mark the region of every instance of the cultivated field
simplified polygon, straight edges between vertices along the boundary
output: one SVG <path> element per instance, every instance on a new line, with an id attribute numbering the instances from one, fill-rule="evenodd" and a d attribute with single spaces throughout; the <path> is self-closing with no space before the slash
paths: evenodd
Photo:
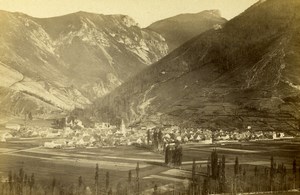
<path id="1" fill-rule="evenodd" d="M 173 169 L 164 165 L 164 155 L 150 151 L 146 149 L 133 146 L 122 146 L 110 148 L 54 149 L 46 149 L 41 146 L 45 140 L 37 139 L 23 139 L 19 140 L 0 143 L 0 174 L 4 182 L 6 180 L 9 171 L 17 172 L 22 167 L 27 174 L 35 173 L 36 179 L 44 184 L 51 182 L 53 178 L 65 185 L 77 184 L 79 176 L 82 176 L 85 184 L 89 186 L 94 186 L 95 166 L 98 162 L 100 170 L 100 187 L 104 188 L 105 184 L 105 177 L 107 170 L 110 175 L 110 186 L 114 188 L 120 183 L 127 182 L 129 170 L 132 170 L 132 181 L 136 183 L 136 168 L 137 162 L 139 162 L 140 172 L 140 191 L 152 189 L 157 184 L 162 191 L 165 188 L 183 188 L 184 184 L 191 178 L 191 170 L 193 158 L 195 159 L 200 172 L 205 172 L 208 158 L 213 149 L 217 149 L 219 155 L 226 155 L 226 162 L 227 172 L 233 172 L 232 166 L 237 155 L 240 162 L 244 167 L 259 166 L 263 167 L 270 166 L 270 158 L 272 154 L 276 162 L 285 164 L 291 172 L 293 158 L 296 158 L 298 166 L 300 163 L 300 142 L 292 141 L 266 141 L 254 142 L 213 144 L 209 145 L 191 144 L 187 144 L 183 146 L 183 158 L 182 169 Z"/>

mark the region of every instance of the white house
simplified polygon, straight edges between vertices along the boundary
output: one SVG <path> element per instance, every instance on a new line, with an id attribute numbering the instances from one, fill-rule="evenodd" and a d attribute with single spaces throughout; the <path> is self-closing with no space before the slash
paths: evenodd
<path id="1" fill-rule="evenodd" d="M 21 129 L 21 125 L 17 124 L 9 123 L 5 125 L 6 130 L 7 129 L 14 130 L 20 130 Z"/>

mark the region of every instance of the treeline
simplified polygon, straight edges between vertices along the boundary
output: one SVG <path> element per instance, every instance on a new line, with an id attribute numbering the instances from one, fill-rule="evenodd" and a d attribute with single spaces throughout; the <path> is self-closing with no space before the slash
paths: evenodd
<path id="1" fill-rule="evenodd" d="M 9 171 L 7 179 L 5 183 L 2 183 L 0 190 L 1 194 L 20 195 L 26 194 L 31 195 L 36 188 L 35 181 L 35 176 L 33 173 L 30 175 L 29 175 L 21 168 L 18 173 L 14 173 L 11 171 Z"/>
<path id="2" fill-rule="evenodd" d="M 165 166 L 166 165 L 172 167 L 180 167 L 182 163 L 183 152 L 182 145 L 181 147 L 179 140 L 174 143 L 165 143 L 161 129 L 157 129 L 151 130 L 147 129 L 147 146 L 152 150 L 164 153 Z"/>
<path id="3" fill-rule="evenodd" d="M 79 176 L 76 184 L 66 185 L 59 181 L 54 178 L 46 184 L 43 185 L 38 179 L 36 179 L 34 174 L 29 175 L 21 168 L 18 172 L 14 173 L 11 171 L 9 171 L 6 181 L 0 183 L 0 194 L 3 195 L 101 195 L 108 194 L 106 195 L 119 194 L 140 194 L 141 191 L 140 186 L 140 172 L 139 163 L 137 163 L 135 170 L 128 170 L 128 178 L 120 181 L 115 185 L 111 183 L 110 172 L 108 171 L 104 172 L 100 171 L 98 163 L 96 165 L 93 184 L 87 184 L 82 176 Z"/>
<path id="4" fill-rule="evenodd" d="M 205 173 L 202 168 L 202 170 L 197 169 L 197 165 L 194 160 L 192 167 L 192 176 L 190 185 L 186 194 L 193 195 L 220 194 L 228 193 L 233 194 L 260 192 L 282 192 L 300 188 L 300 167 L 297 169 L 297 162 L 295 158 L 292 163 L 292 170 L 287 169 L 286 165 L 282 163 L 276 163 L 273 156 L 270 159 L 270 167 L 245 165 L 241 165 L 237 156 L 233 165 L 226 166 L 226 160 L 223 154 L 220 158 L 216 150 L 213 150 L 207 164 Z"/>
<path id="5" fill-rule="evenodd" d="M 155 183 L 151 182 L 149 190 L 149 184 L 146 185 L 148 193 L 157 194 L 195 195 L 220 194 L 228 193 L 233 194 L 260 192 L 277 193 L 300 188 L 300 169 L 295 158 L 292 162 L 292 169 L 287 169 L 286 165 L 282 163 L 276 163 L 273 156 L 270 159 L 270 166 L 252 166 L 241 164 L 237 156 L 233 165 L 226 165 L 226 158 L 224 155 L 220 156 L 216 150 L 213 150 L 205 167 L 203 167 L 194 160 L 191 169 L 191 176 L 188 182 L 188 186 L 182 186 L 179 188 L 170 189 L 162 193 L 159 186 Z M 95 182 L 87 184 L 82 176 L 79 176 L 76 184 L 65 185 L 54 178 L 51 181 L 44 185 L 41 184 L 34 174 L 27 174 L 22 168 L 17 172 L 9 171 L 6 181 L 0 183 L 0 193 L 3 195 L 100 195 L 104 194 L 111 195 L 115 194 L 117 195 L 122 194 L 126 195 L 135 194 L 142 194 L 145 190 L 145 183 L 141 184 L 139 163 L 137 163 L 135 170 L 129 170 L 127 178 L 122 178 L 118 181 L 111 181 L 111 177 L 110 172 L 100 170 L 97 163 L 93 180 Z M 174 165 L 176 165 L 178 158 L 174 158 Z M 174 183 L 173 186 L 180 186 L 180 185 Z"/>

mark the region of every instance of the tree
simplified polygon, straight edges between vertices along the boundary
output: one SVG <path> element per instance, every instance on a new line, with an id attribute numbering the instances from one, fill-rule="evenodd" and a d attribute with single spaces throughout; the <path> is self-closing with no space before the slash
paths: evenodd
<path id="1" fill-rule="evenodd" d="M 139 166 L 139 162 L 137 162 L 136 170 L 136 174 L 137 188 L 137 194 L 139 194 L 139 186 L 140 188 L 139 183 L 139 173 L 140 169 Z"/>
<path id="2" fill-rule="evenodd" d="M 211 154 L 211 166 L 212 172 L 211 170 L 212 176 L 213 179 L 217 179 L 218 175 L 218 155 L 216 149 L 214 149 Z"/>
<path id="3" fill-rule="evenodd" d="M 254 169 L 254 173 L 255 179 L 258 175 L 258 169 L 256 165 Z"/>
<path id="4" fill-rule="evenodd" d="M 11 193 L 12 191 L 13 183 L 13 179 L 12 172 L 10 169 L 8 176 L 8 180 L 10 191 Z"/>
<path id="5" fill-rule="evenodd" d="M 167 166 L 170 161 L 169 156 L 170 151 L 170 147 L 168 144 L 165 151 L 165 163 Z"/>
<path id="6" fill-rule="evenodd" d="M 245 181 L 246 178 L 246 169 L 244 167 L 243 172 L 243 177 Z"/>
<path id="7" fill-rule="evenodd" d="M 83 181 L 82 176 L 79 176 L 78 181 L 78 186 L 80 189 L 83 184 Z"/>
<path id="8" fill-rule="evenodd" d="M 161 128 L 158 132 L 158 136 L 157 134 L 158 138 L 158 142 L 160 146 L 161 145 L 163 141 L 163 134 L 161 130 Z"/>
<path id="9" fill-rule="evenodd" d="M 131 170 L 129 170 L 128 177 L 128 182 L 131 183 L 132 179 L 132 174 Z"/>
<path id="10" fill-rule="evenodd" d="M 107 170 L 106 175 L 106 191 L 107 191 L 109 187 L 109 182 L 110 184 L 109 179 L 109 172 Z"/>
<path id="11" fill-rule="evenodd" d="M 192 191 L 190 192 L 193 194 L 195 194 L 196 184 L 196 164 L 195 159 L 193 159 L 192 169 L 192 173 L 191 188 Z"/>
<path id="12" fill-rule="evenodd" d="M 274 164 L 274 160 L 273 156 L 271 156 L 270 163 L 270 188 L 271 192 L 273 189 L 274 177 L 275 171 Z"/>
<path id="13" fill-rule="evenodd" d="M 108 192 L 108 195 L 112 195 L 112 188 L 110 188 Z"/>
<path id="14" fill-rule="evenodd" d="M 207 176 L 210 177 L 211 173 L 210 161 L 211 161 L 209 156 L 207 163 Z"/>
<path id="15" fill-rule="evenodd" d="M 220 192 L 223 193 L 225 192 L 226 182 L 225 167 L 225 157 L 226 156 L 222 155 L 221 167 L 220 174 Z"/>
<path id="16" fill-rule="evenodd" d="M 158 195 L 158 188 L 157 184 L 155 184 L 153 190 L 154 190 L 153 195 Z"/>
<path id="17" fill-rule="evenodd" d="M 78 179 L 78 184 L 77 193 L 78 195 L 83 193 L 84 188 L 83 187 L 83 180 L 82 176 L 79 176 Z"/>
<path id="18" fill-rule="evenodd" d="M 32 194 L 32 190 L 34 186 L 35 182 L 35 178 L 34 173 L 32 173 L 29 184 L 30 188 L 30 195 Z"/>
<path id="19" fill-rule="evenodd" d="M 156 129 L 153 134 L 153 144 L 155 149 L 158 149 L 158 133 Z"/>
<path id="20" fill-rule="evenodd" d="M 53 178 L 52 183 L 52 195 L 54 195 L 55 188 L 56 184 L 56 180 L 57 179 Z"/>
<path id="21" fill-rule="evenodd" d="M 294 190 L 296 187 L 296 180 L 297 168 L 296 159 L 294 159 L 293 162 L 293 176 L 294 174 L 293 186 Z"/>
<path id="22" fill-rule="evenodd" d="M 258 178 L 259 180 L 258 175 L 258 168 L 259 167 L 255 166 L 254 171 L 254 178 L 255 182 L 254 180 L 255 185 L 254 183 L 255 187 L 255 191 L 258 191 Z"/>
<path id="23" fill-rule="evenodd" d="M 26 186 L 28 183 L 28 177 L 26 173 L 25 172 L 24 179 L 24 185 Z"/>
<path id="24" fill-rule="evenodd" d="M 96 164 L 95 175 L 95 194 L 98 195 L 98 190 L 99 176 L 99 170 L 98 163 Z"/>
<path id="25" fill-rule="evenodd" d="M 180 166 L 181 166 L 182 162 L 182 158 L 183 154 L 182 152 L 183 150 L 181 145 L 178 145 L 177 148 L 177 159 L 178 157 L 177 161 L 177 165 Z"/>
<path id="26" fill-rule="evenodd" d="M 209 193 L 209 180 L 207 176 L 204 180 L 202 190 L 203 188 L 202 193 L 202 195 L 208 195 Z"/>
<path id="27" fill-rule="evenodd" d="M 234 171 L 234 192 L 236 193 L 237 185 L 238 181 L 237 183 L 237 179 L 239 175 L 239 160 L 237 156 L 235 160 Z"/>
<path id="28" fill-rule="evenodd" d="M 28 118 L 29 120 L 33 120 L 32 112 L 29 112 L 28 114 Z"/>
<path id="29" fill-rule="evenodd" d="M 149 145 L 150 141 L 150 130 L 148 128 L 147 133 L 147 145 Z"/>
<path id="30" fill-rule="evenodd" d="M 299 171 L 299 178 L 300 176 L 300 166 L 299 169 L 298 173 Z M 300 178 L 299 181 L 300 182 Z M 300 187 L 300 183 L 299 184 Z"/>
<path id="31" fill-rule="evenodd" d="M 234 175 L 237 176 L 239 175 L 239 160 L 237 156 L 235 160 L 234 171 Z"/>
<path id="32" fill-rule="evenodd" d="M 19 173 L 18 179 L 17 190 L 18 195 L 19 194 L 23 194 L 23 190 L 24 178 L 24 173 L 25 175 L 23 168 L 20 168 Z"/>

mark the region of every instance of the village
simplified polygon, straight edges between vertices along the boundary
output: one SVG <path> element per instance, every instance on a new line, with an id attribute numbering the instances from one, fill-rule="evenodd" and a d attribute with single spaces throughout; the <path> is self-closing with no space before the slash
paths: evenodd
<path id="1" fill-rule="evenodd" d="M 270 140 L 291 139 L 295 136 L 293 136 L 283 132 L 267 131 L 252 131 L 250 126 L 247 127 L 247 131 L 231 130 L 233 131 L 225 131 L 221 129 L 213 131 L 205 128 L 181 128 L 175 125 L 171 126 L 159 127 L 127 127 L 126 126 L 123 120 L 119 127 L 106 122 L 99 123 L 95 123 L 94 127 L 85 127 L 81 121 L 77 119 L 73 119 L 71 120 L 67 118 L 63 120 L 63 125 L 59 122 L 55 121 L 53 127 L 26 126 L 22 126 L 18 124 L 6 124 L 6 129 L 5 133 L 1 135 L 1 142 L 12 140 L 36 138 L 45 139 L 43 147 L 48 148 L 84 148 L 93 147 L 97 148 L 106 147 L 114 147 L 123 145 L 154 146 L 155 150 L 164 151 L 167 145 L 178 143 L 183 144 L 193 143 L 206 144 L 210 144 L 228 142 L 257 141 L 258 140 Z"/>

